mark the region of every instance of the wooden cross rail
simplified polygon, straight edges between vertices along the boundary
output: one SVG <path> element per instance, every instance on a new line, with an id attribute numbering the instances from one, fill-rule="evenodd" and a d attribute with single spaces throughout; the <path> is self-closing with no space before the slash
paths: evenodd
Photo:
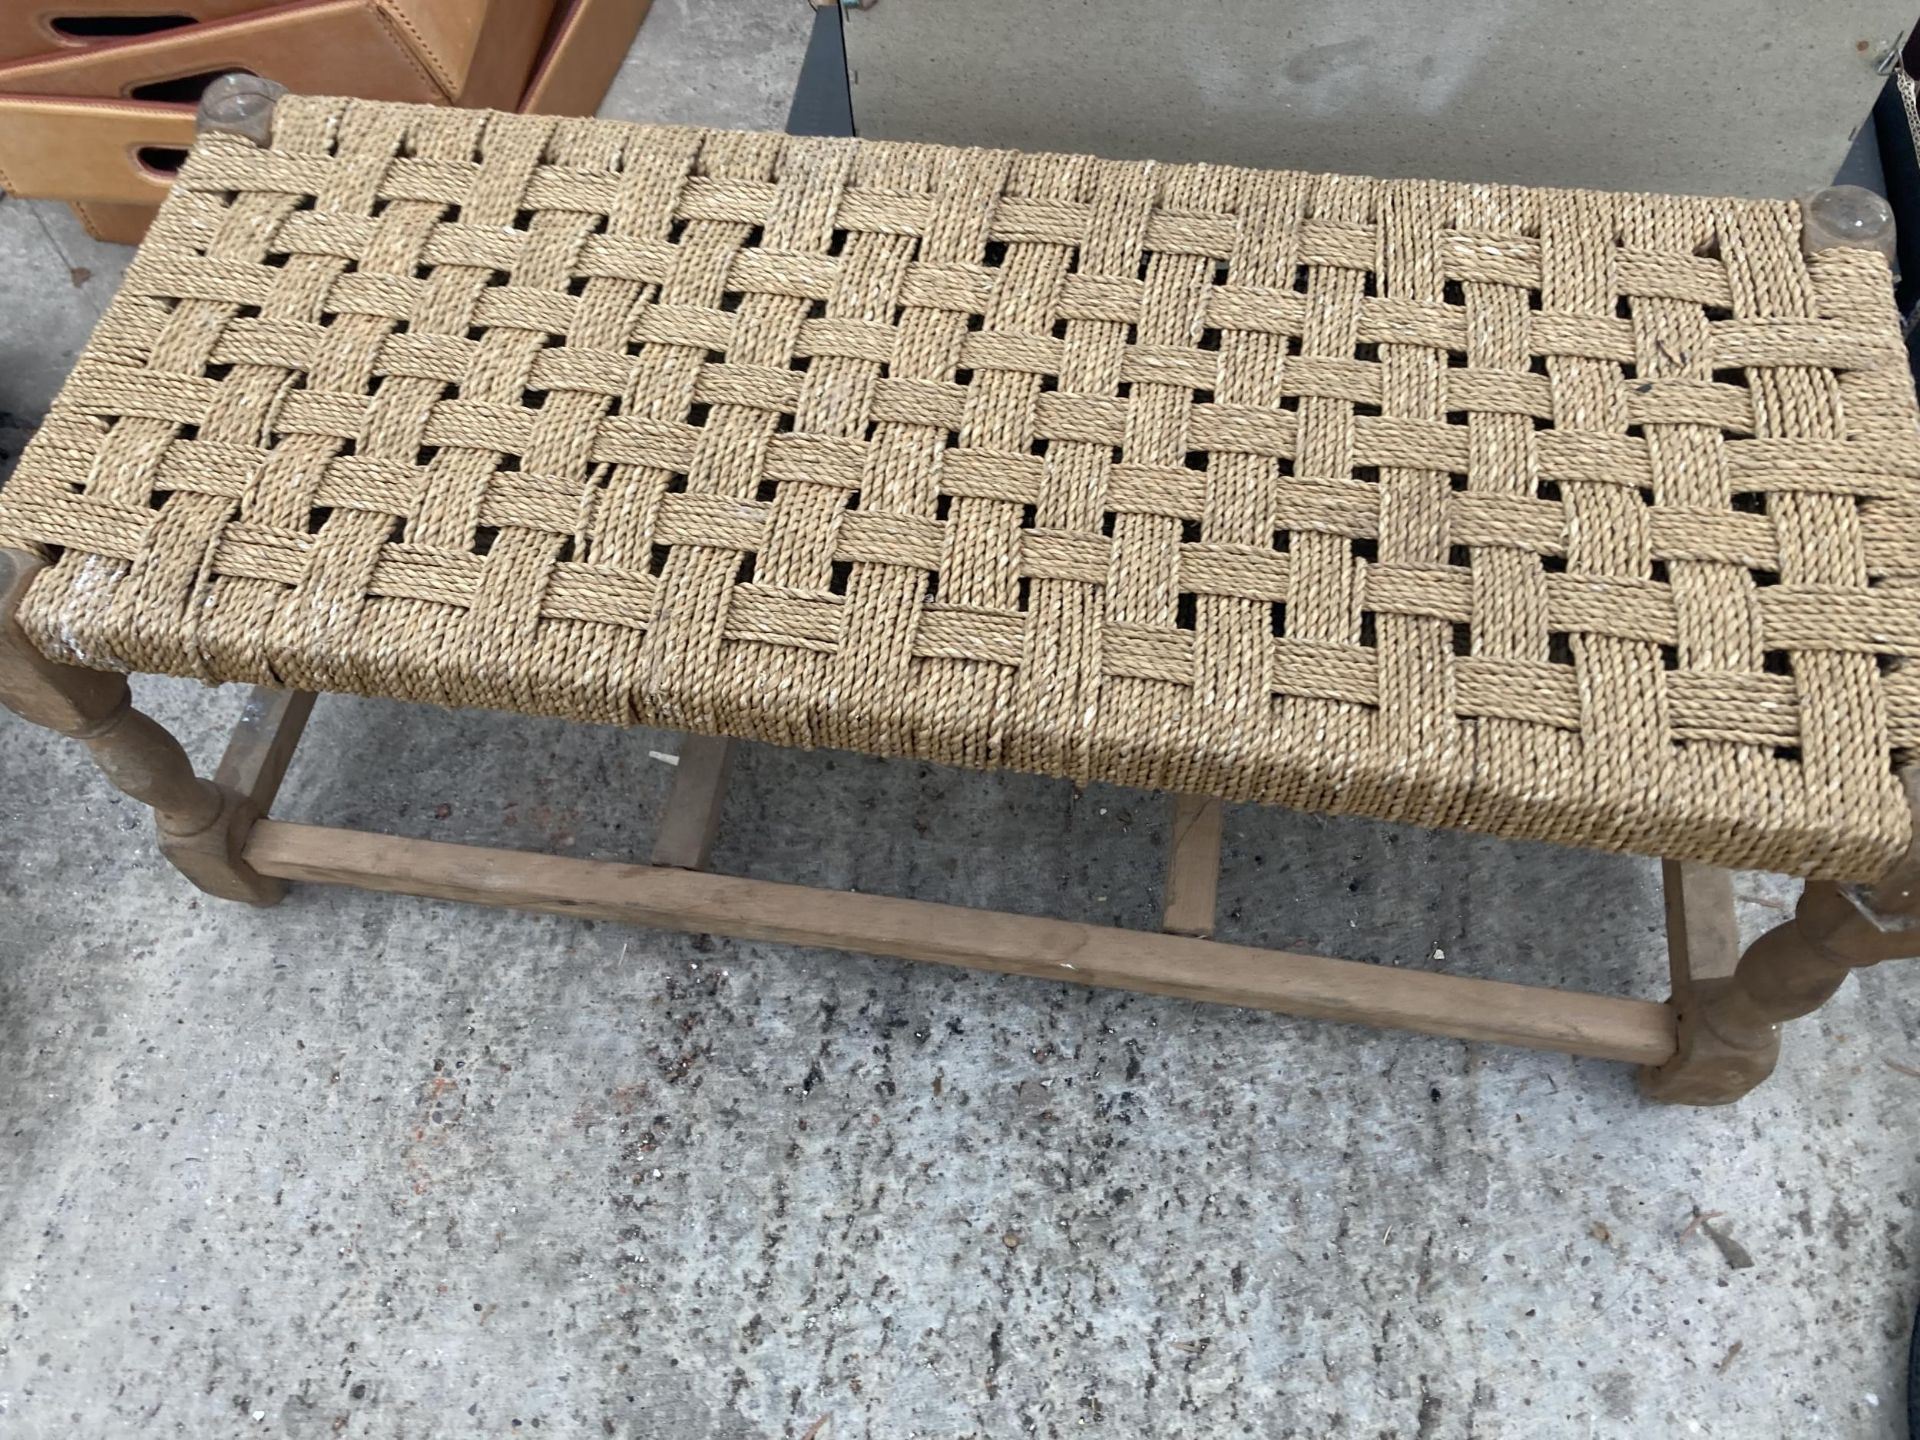
<path id="1" fill-rule="evenodd" d="M 1646 1094 L 1661 1101 L 1702 1104 L 1736 1100 L 1773 1069 L 1780 1022 L 1818 1007 L 1855 967 L 1920 951 L 1920 854 L 1868 890 L 1810 882 L 1794 918 L 1739 952 L 1730 877 L 1707 867 L 1669 863 L 1664 872 L 1674 996 L 1665 1003 L 1381 966 L 1211 941 L 1224 808 L 1208 797 L 1174 796 L 1162 934 L 707 873 L 735 745 L 721 738 L 687 736 L 647 866 L 545 855 L 266 820 L 314 703 L 314 695 L 257 689 L 251 693 L 213 780 L 199 779 L 174 737 L 132 706 L 125 677 L 59 666 L 34 648 L 16 622 L 17 605 L 41 561 L 0 549 L 0 705 L 83 742 L 113 785 L 154 807 L 163 852 L 199 887 L 215 895 L 270 906 L 289 881 L 332 884 L 724 936 L 840 949 L 1551 1050 L 1638 1064 Z M 1920 780 L 1909 776 L 1909 795 L 1920 808 Z"/>

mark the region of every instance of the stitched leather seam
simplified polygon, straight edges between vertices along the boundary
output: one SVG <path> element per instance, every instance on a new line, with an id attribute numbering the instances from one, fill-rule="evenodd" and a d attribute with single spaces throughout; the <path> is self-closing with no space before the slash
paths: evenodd
<path id="1" fill-rule="evenodd" d="M 416 43 L 408 49 L 411 57 L 424 56 L 432 68 L 433 73 L 427 75 L 428 80 L 451 102 L 455 95 L 456 88 L 446 59 L 436 51 L 405 13 L 391 10 L 381 0 L 377 0 L 373 8 L 390 29 L 402 31 Z M 420 69 L 419 63 L 416 57 L 413 62 Z"/>

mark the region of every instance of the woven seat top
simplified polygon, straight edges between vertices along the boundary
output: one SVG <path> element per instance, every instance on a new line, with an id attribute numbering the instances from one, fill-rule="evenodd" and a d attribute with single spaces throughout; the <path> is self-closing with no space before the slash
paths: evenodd
<path id="1" fill-rule="evenodd" d="M 1843 879 L 1881 873 L 1910 838 L 1896 768 L 1919 743 L 1920 446 L 1885 262 L 1871 251 L 1802 252 L 1796 205 L 1182 167 L 294 98 L 280 104 L 272 148 L 204 138 L 0 504 L 0 541 L 49 556 L 21 616 L 36 645 L 72 663 L 827 745 Z"/>

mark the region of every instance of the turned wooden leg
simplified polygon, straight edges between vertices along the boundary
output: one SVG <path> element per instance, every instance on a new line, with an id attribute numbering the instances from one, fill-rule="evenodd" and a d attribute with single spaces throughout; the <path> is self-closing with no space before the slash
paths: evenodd
<path id="1" fill-rule="evenodd" d="M 1791 919 L 1760 936 L 1728 974 L 1722 962 L 1733 946 L 1731 884 L 1721 899 L 1714 877 L 1726 874 L 1689 866 L 1668 866 L 1669 942 L 1674 961 L 1677 1049 L 1670 1061 L 1640 1071 L 1641 1089 L 1653 1100 L 1700 1105 L 1727 1103 L 1742 1097 L 1770 1073 L 1777 1057 L 1780 1024 L 1815 1010 L 1837 991 L 1850 971 L 1891 959 L 1920 956 L 1920 847 L 1916 846 L 1885 880 L 1870 888 L 1809 881 Z M 1910 775 L 1907 788 L 1920 820 L 1920 775 Z"/>
<path id="2" fill-rule="evenodd" d="M 1741 957 L 1731 873 L 1717 868 L 1670 861 L 1663 863 L 1667 935 L 1676 1030 L 1676 1052 L 1666 1063 L 1640 1071 L 1640 1087 L 1650 1098 L 1671 1103 L 1705 1104 L 1728 1103 L 1741 1097 L 1772 1073 L 1778 1054 L 1777 1026 L 1743 1036 L 1741 1043 L 1724 1042 L 1708 1018 L 1713 996 L 1733 983 Z"/>
<path id="3" fill-rule="evenodd" d="M 284 892 L 283 882 L 256 873 L 241 857 L 247 833 L 259 812 L 247 797 L 195 775 L 186 753 L 166 730 L 133 706 L 126 677 L 65 666 L 49 660 L 34 647 L 17 623 L 18 606 L 43 562 L 21 551 L 0 550 L 0 704 L 31 721 L 83 742 L 106 778 L 118 789 L 153 808 L 163 854 L 198 887 L 213 895 L 260 905 L 274 904 Z"/>
<path id="4" fill-rule="evenodd" d="M 1780 1023 L 1812 1012 L 1836 992 L 1851 969 L 1892 958 L 1920 955 L 1920 847 L 1915 847 L 1887 878 L 1874 887 L 1844 887 L 1823 881 L 1807 884 L 1792 919 L 1763 935 L 1729 968 L 1735 937 L 1730 876 L 1703 867 L 1667 865 L 1668 939 L 1673 963 L 1677 1050 L 1669 1062 L 1641 1071 L 1642 1089 L 1655 1100 L 1711 1105 L 1736 1100 L 1769 1075 L 1775 1063 Z M 1858 187 L 1836 186 L 1815 193 L 1801 203 L 1802 247 L 1809 256 L 1840 248 L 1872 249 L 1894 258 L 1894 217 L 1884 198 Z M 1908 775 L 1908 796 L 1920 829 L 1920 790 Z"/>

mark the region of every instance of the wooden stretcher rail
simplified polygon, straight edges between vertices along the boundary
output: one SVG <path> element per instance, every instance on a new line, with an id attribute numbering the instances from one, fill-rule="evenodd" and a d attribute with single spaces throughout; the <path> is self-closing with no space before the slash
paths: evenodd
<path id="1" fill-rule="evenodd" d="M 1109 927 L 661 867 L 549 856 L 263 819 L 251 829 L 245 861 L 261 875 L 691 932 L 820 947 L 1231 1004 L 1318 1019 L 1384 1025 L 1467 1040 L 1482 1040 L 1639 1064 L 1659 1065 L 1675 1052 L 1674 1014 L 1664 1004 L 1473 978 L 1442 975 Z"/>

